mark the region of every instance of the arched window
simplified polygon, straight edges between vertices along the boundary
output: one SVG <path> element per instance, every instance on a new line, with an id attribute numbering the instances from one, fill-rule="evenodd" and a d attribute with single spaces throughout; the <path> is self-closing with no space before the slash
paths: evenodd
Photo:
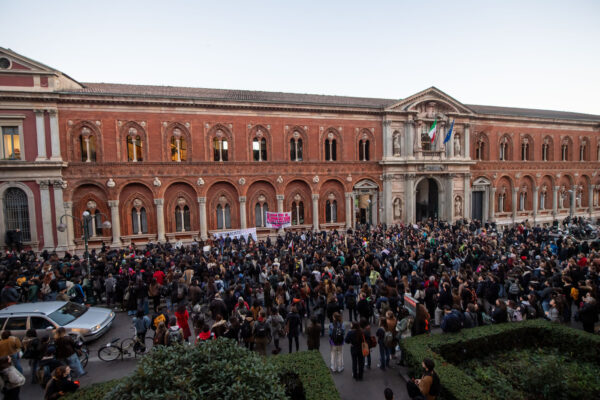
<path id="1" fill-rule="evenodd" d="M 31 241 L 31 236 L 29 215 L 28 202 L 27 196 L 24 191 L 18 188 L 10 188 L 5 191 L 3 202 L 4 204 L 4 213 L 5 227 L 7 231 L 14 231 L 19 229 L 21 233 L 21 239 L 23 242 L 27 242 Z"/>
<path id="2" fill-rule="evenodd" d="M 134 162 L 143 161 L 143 157 L 142 148 L 143 144 L 140 135 L 137 134 L 137 130 L 133 127 L 129 129 L 127 140 L 127 147 L 128 161 Z"/>
<path id="3" fill-rule="evenodd" d="M 213 140 L 214 161 L 221 162 L 228 161 L 228 142 L 222 130 L 217 130 L 216 136 Z"/>
<path id="4" fill-rule="evenodd" d="M 529 159 L 529 139 L 524 137 L 521 146 L 521 160 L 524 161 L 528 161 Z"/>
<path id="5" fill-rule="evenodd" d="M 263 137 L 258 137 L 253 139 L 253 157 L 254 161 L 267 161 L 267 148 L 266 139 Z M 260 130 L 257 134 L 261 134 Z"/>
<path id="6" fill-rule="evenodd" d="M 187 145 L 186 140 L 181 131 L 181 130 L 177 128 L 173 130 L 173 135 L 171 138 L 171 160 L 176 162 L 187 161 Z"/>
<path id="7" fill-rule="evenodd" d="M 186 203 L 186 200 L 183 198 L 179 198 L 177 201 L 177 205 L 175 208 L 175 218 L 176 232 L 186 232 L 191 230 L 190 221 L 190 210 Z"/>
<path id="8" fill-rule="evenodd" d="M 295 131 L 292 138 L 290 140 L 290 161 L 303 161 L 303 144 L 302 139 L 299 132 Z"/>
<path id="9" fill-rule="evenodd" d="M 292 203 L 292 211 L 291 209 L 292 217 L 292 225 L 299 225 L 304 224 L 304 205 L 302 200 L 301 199 L 300 195 L 297 194 L 294 198 L 294 200 Z"/>
<path id="10" fill-rule="evenodd" d="M 329 132 L 325 141 L 325 160 L 328 161 L 336 161 L 337 159 L 337 149 L 335 135 L 331 132 Z"/>
<path id="11" fill-rule="evenodd" d="M 258 202 L 256 203 L 255 208 L 255 226 L 258 227 L 266 227 L 266 214 L 268 211 L 268 205 L 265 201 L 265 197 L 261 195 Z"/>
<path id="12" fill-rule="evenodd" d="M 141 200 L 137 199 L 133 202 L 134 206 L 131 211 L 133 234 L 135 235 L 139 235 L 148 233 L 147 224 L 147 216 L 146 211 L 142 204 Z"/>
<path id="13" fill-rule="evenodd" d="M 219 198 L 216 210 L 217 216 L 217 229 L 231 229 L 231 209 L 226 197 L 222 194 Z"/>
<path id="14" fill-rule="evenodd" d="M 541 156 L 542 161 L 548 161 L 548 158 L 549 144 L 545 142 L 542 145 L 542 158 Z"/>
<path id="15" fill-rule="evenodd" d="M 568 141 L 563 141 L 563 142 L 561 145 L 561 161 L 568 161 L 568 157 L 569 147 Z"/>
<path id="16" fill-rule="evenodd" d="M 359 145 L 359 160 L 362 161 L 369 161 L 370 157 L 369 150 L 370 152 L 369 147 L 370 143 L 368 139 L 364 138 L 360 140 Z"/>
<path id="17" fill-rule="evenodd" d="M 484 160 L 485 143 L 483 139 L 479 139 L 476 145 L 476 152 L 475 156 L 477 160 Z"/>
<path id="18" fill-rule="evenodd" d="M 328 199 L 326 202 L 326 222 L 329 223 L 336 223 L 337 221 L 337 200 L 335 200 L 335 196 L 332 194 L 330 194 Z"/>
<path id="19" fill-rule="evenodd" d="M 96 209 L 94 215 L 94 236 L 102 236 L 103 232 L 102 227 L 102 217 L 100 211 Z"/>
<path id="20" fill-rule="evenodd" d="M 85 127 L 81 131 L 80 139 L 81 159 L 82 162 L 96 162 L 96 137 L 89 128 Z"/>

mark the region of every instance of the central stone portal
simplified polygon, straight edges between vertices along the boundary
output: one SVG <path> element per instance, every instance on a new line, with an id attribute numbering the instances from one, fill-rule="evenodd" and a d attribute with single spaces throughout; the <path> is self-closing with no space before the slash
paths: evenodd
<path id="1" fill-rule="evenodd" d="M 427 178 L 422 180 L 421 180 L 417 186 L 415 193 L 416 203 L 416 220 L 419 221 L 427 220 L 428 218 L 439 219 L 438 200 L 439 189 L 437 182 L 431 178 Z"/>

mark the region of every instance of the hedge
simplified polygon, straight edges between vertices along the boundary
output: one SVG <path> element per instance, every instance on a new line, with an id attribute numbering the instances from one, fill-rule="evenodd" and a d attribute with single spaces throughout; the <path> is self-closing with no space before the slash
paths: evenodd
<path id="1" fill-rule="evenodd" d="M 312 350 L 286 354 L 278 355 L 267 359 L 267 361 L 275 365 L 278 370 L 290 372 L 298 374 L 303 384 L 305 391 L 306 400 L 339 400 L 340 397 L 330 372 L 324 361 L 322 356 L 318 350 Z"/>
<path id="2" fill-rule="evenodd" d="M 542 347 L 556 348 L 566 354 L 574 354 L 579 359 L 597 364 L 600 359 L 600 336 L 588 333 L 544 320 L 539 319 L 527 321 L 485 326 L 471 329 L 465 329 L 458 333 L 451 334 L 421 335 L 404 340 L 400 344 L 411 374 L 419 377 L 423 372 L 421 365 L 423 358 L 433 358 L 442 386 L 442 398 L 448 400 L 495 400 L 494 394 L 454 364 L 498 351 L 523 348 Z"/>
<path id="3" fill-rule="evenodd" d="M 279 374 L 283 374 L 288 373 L 297 374 L 305 391 L 305 396 L 306 400 L 339 400 L 340 398 L 330 373 L 319 351 L 313 350 L 273 356 L 266 359 L 267 363 L 275 367 Z M 65 397 L 65 400 L 98 400 L 107 398 L 109 392 L 117 387 L 122 386 L 128 378 L 122 378 L 95 384 L 81 389 L 74 393 Z"/>

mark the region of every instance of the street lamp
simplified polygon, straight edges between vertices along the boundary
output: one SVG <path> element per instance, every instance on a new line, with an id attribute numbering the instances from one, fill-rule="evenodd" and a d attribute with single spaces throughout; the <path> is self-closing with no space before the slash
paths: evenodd
<path id="1" fill-rule="evenodd" d="M 90 275 L 90 264 L 88 248 L 89 233 L 87 228 L 90 221 L 95 217 L 87 210 L 82 213 L 82 219 L 69 214 L 65 214 L 60 217 L 60 222 L 56 229 L 59 231 L 64 233 L 67 229 L 67 225 L 63 221 L 64 217 L 69 217 L 76 221 L 80 222 L 83 233 L 84 242 L 85 246 L 85 251 L 84 256 L 87 260 L 87 274 Z M 106 218 L 106 219 L 102 224 L 102 229 L 111 229 L 112 226 L 106 215 L 100 212 L 96 212 L 96 216 L 98 214 Z"/>

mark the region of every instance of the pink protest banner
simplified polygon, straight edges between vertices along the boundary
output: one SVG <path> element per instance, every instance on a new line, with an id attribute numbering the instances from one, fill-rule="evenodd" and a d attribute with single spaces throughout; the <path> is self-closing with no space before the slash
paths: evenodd
<path id="1" fill-rule="evenodd" d="M 269 228 L 275 228 L 277 229 L 291 226 L 291 213 L 289 212 L 275 213 L 277 212 L 266 212 L 266 226 Z"/>

